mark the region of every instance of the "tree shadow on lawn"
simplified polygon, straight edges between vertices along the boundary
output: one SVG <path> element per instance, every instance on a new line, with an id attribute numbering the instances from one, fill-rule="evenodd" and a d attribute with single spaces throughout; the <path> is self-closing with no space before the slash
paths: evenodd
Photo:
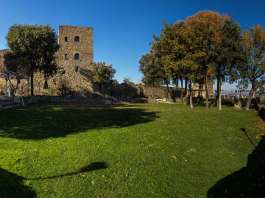
<path id="1" fill-rule="evenodd" d="M 38 140 L 52 137 L 54 138 L 59 137 L 63 137 L 67 135 L 86 131 L 90 129 L 111 128 L 120 128 L 152 121 L 157 118 L 157 112 L 148 112 L 143 109 L 130 106 L 119 107 L 115 106 L 99 106 L 91 107 L 87 106 L 55 105 L 51 106 L 45 105 L 47 106 L 25 108 L 0 111 L 0 137 L 9 137 L 23 139 L 34 139 Z"/>
<path id="2" fill-rule="evenodd" d="M 26 180 L 43 180 L 50 179 L 61 178 L 67 176 L 71 176 L 80 174 L 89 172 L 103 169 L 107 169 L 109 167 L 108 163 L 104 162 L 94 162 L 90 164 L 84 167 L 83 167 L 77 171 L 67 173 L 51 176 L 45 177 L 29 178 L 23 178 Z"/>
<path id="3" fill-rule="evenodd" d="M 36 197 L 36 193 L 29 187 L 23 184 L 23 180 L 42 180 L 60 178 L 67 176 L 71 176 L 89 172 L 108 168 L 110 166 L 105 162 L 94 162 L 90 164 L 84 167 L 83 167 L 77 171 L 57 175 L 53 176 L 45 177 L 29 178 L 25 178 L 9 172 L 5 170 L 0 168 L 0 197 L 3 198 L 32 198 Z"/>
<path id="4" fill-rule="evenodd" d="M 247 166 L 236 172 L 222 179 L 215 184 L 208 192 L 208 198 L 234 198 L 238 197 L 247 198 L 265 198 L 265 136 L 263 138 L 253 151 L 248 157 Z"/>
<path id="5" fill-rule="evenodd" d="M 23 182 L 23 177 L 21 177 L 13 173 L 11 173 L 5 170 L 0 168 L 0 197 L 3 198 L 32 198 L 36 197 L 36 193 L 29 187 L 24 185 Z"/>

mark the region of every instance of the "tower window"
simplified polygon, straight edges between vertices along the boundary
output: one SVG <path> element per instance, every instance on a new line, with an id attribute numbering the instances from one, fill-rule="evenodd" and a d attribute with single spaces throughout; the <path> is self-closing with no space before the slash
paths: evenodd
<path id="1" fill-rule="evenodd" d="M 68 60 L 68 54 L 65 54 L 65 60 Z"/>
<path id="2" fill-rule="evenodd" d="M 66 37 L 64 38 L 65 42 L 68 42 L 68 37 Z"/>
<path id="3" fill-rule="evenodd" d="M 80 42 L 80 37 L 79 36 L 75 36 L 74 41 L 76 42 Z"/>
<path id="4" fill-rule="evenodd" d="M 75 68 L 75 72 L 78 72 L 79 68 L 80 67 L 76 65 Z"/>
<path id="5" fill-rule="evenodd" d="M 78 54 L 77 52 L 74 56 L 74 57 L 75 60 L 79 60 L 80 58 L 79 52 Z"/>

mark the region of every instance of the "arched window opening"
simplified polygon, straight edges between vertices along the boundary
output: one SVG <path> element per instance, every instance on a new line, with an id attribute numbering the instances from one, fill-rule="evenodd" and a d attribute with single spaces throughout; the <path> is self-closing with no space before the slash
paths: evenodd
<path id="1" fill-rule="evenodd" d="M 79 60 L 80 58 L 79 52 L 78 54 L 77 52 L 74 56 L 74 57 L 75 60 Z"/>
<path id="2" fill-rule="evenodd" d="M 75 36 L 74 41 L 76 42 L 80 42 L 80 37 L 79 36 Z"/>
<path id="3" fill-rule="evenodd" d="M 68 42 L 68 37 L 63 38 L 65 39 L 65 42 Z"/>

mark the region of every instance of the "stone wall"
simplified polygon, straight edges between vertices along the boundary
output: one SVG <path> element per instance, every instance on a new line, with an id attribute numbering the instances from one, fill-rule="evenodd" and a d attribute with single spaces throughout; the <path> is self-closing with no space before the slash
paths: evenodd
<path id="1" fill-rule="evenodd" d="M 200 88 L 199 84 L 195 83 L 192 84 L 193 95 L 194 97 L 198 97 L 200 96 L 204 98 L 205 100 L 206 96 L 206 90 L 205 85 L 202 85 Z M 213 82 L 211 81 L 209 82 L 208 83 L 208 91 L 209 97 L 214 97 L 213 84 Z"/>
<path id="2" fill-rule="evenodd" d="M 91 83 L 84 79 L 79 73 L 80 69 L 84 69 L 89 70 L 93 61 L 93 32 L 91 28 L 84 27 L 66 26 L 59 26 L 59 42 L 60 48 L 58 52 L 58 65 L 63 68 L 65 72 L 64 77 L 64 81 L 68 84 L 70 88 L 76 91 L 81 91 L 85 89 L 91 89 Z"/>
<path id="3" fill-rule="evenodd" d="M 0 50 L 0 72 L 3 72 L 5 69 L 4 62 L 4 58 L 5 54 L 9 51 L 6 49 L 2 50 Z"/>
<path id="4" fill-rule="evenodd" d="M 60 95 L 60 88 L 62 85 L 66 87 L 71 91 L 79 93 L 92 92 L 92 87 L 91 80 L 81 75 L 80 71 L 84 70 L 89 71 L 91 67 L 93 60 L 93 33 L 92 29 L 87 27 L 67 26 L 60 26 L 59 29 L 58 41 L 60 48 L 56 54 L 56 58 L 57 64 L 59 68 L 59 72 L 48 80 L 49 89 L 44 89 L 44 79 L 43 74 L 39 73 L 38 72 L 34 74 L 34 89 L 35 95 L 49 95 L 53 96 Z M 22 95 L 28 95 L 29 91 L 28 80 L 23 78 L 20 83 L 16 94 L 21 96 Z M 4 70 L 4 54 L 9 50 L 0 50 L 0 72 Z M 6 82 L 4 78 L 0 78 L 0 95 L 6 92 Z M 16 81 L 12 79 L 12 84 L 15 85 Z"/>

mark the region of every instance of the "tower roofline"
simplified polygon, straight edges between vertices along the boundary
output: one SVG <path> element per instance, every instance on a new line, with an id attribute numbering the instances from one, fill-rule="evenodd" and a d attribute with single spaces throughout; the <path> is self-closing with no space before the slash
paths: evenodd
<path id="1" fill-rule="evenodd" d="M 93 28 L 89 26 L 81 26 L 67 25 L 59 25 L 59 29 L 64 28 L 73 28 L 86 29 L 93 30 Z"/>

